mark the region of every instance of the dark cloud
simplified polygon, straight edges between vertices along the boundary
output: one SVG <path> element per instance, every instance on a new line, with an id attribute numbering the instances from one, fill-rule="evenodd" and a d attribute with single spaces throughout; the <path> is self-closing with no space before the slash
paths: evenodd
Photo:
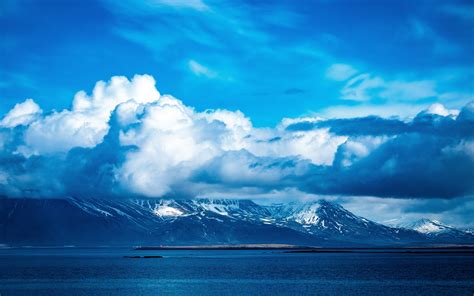
<path id="1" fill-rule="evenodd" d="M 386 119 L 375 116 L 371 116 L 359 118 L 343 119 L 334 119 L 316 122 L 304 121 L 287 126 L 287 131 L 307 131 L 322 128 L 328 128 L 334 134 L 350 136 L 363 136 L 398 135 L 408 133 L 431 134 L 441 136 L 456 137 L 460 138 L 465 137 L 474 137 L 474 113 L 471 105 L 464 107 L 456 119 L 449 116 L 443 116 L 432 114 L 420 113 L 410 122 L 406 122 L 396 119 Z"/>
<path id="2" fill-rule="evenodd" d="M 382 145 L 367 156 L 347 167 L 333 166 L 333 176 L 337 177 L 337 183 L 329 187 L 329 191 L 336 191 L 343 194 L 403 197 L 452 197 L 474 194 L 474 161 L 471 155 L 457 149 L 463 141 L 446 138 L 442 138 L 430 135 L 407 134 L 398 136 Z"/>
<path id="3" fill-rule="evenodd" d="M 360 136 L 391 136 L 388 140 L 364 157 L 350 159 L 350 165 L 345 166 L 344 162 L 347 158 L 348 143 L 339 146 L 333 165 L 329 167 L 314 167 L 313 172 L 309 173 L 304 188 L 307 191 L 318 193 L 357 195 L 367 195 L 393 197 L 436 197 L 449 198 L 474 194 L 474 123 L 472 115 L 472 105 L 468 105 L 461 112 L 457 119 L 431 114 L 420 113 L 413 121 L 407 123 L 397 120 L 372 117 L 349 119 L 331 120 L 313 123 L 305 122 L 290 126 L 289 130 L 305 130 L 326 127 L 336 134 L 345 135 L 356 138 Z"/>

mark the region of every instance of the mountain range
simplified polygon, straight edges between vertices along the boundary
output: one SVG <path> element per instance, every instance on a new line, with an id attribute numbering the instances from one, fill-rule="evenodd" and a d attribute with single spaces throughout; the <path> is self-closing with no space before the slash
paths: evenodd
<path id="1" fill-rule="evenodd" d="M 7 246 L 55 246 L 74 245 L 78 246 L 161 245 L 278 243 L 317 246 L 396 246 L 420 244 L 474 244 L 474 235 L 466 231 L 459 230 L 436 221 L 422 220 L 412 224 L 395 227 L 386 226 L 355 215 L 338 204 L 323 200 L 308 202 L 297 202 L 264 206 L 249 200 L 207 199 L 176 200 L 160 199 L 131 199 L 123 200 L 66 198 L 56 199 L 25 199 L 1 198 L 0 203 L 0 244 Z"/>

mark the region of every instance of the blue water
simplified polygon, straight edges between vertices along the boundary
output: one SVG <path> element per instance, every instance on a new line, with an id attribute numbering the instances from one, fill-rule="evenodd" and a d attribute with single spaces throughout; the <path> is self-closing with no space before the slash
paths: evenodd
<path id="1" fill-rule="evenodd" d="M 426 295 L 474 295 L 474 256 L 455 254 L 289 254 L 272 251 L 135 251 L 127 249 L 72 249 L 42 249 L 0 250 L 0 292 L 1 296 L 18 295 L 222 295 Z M 164 259 L 126 259 L 123 255 L 163 255 Z"/>

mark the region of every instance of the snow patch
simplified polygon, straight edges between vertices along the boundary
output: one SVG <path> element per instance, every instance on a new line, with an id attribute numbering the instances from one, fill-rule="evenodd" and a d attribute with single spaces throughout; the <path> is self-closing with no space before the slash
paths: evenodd
<path id="1" fill-rule="evenodd" d="M 174 217 L 183 216 L 184 214 L 181 210 L 171 207 L 167 205 L 161 205 L 159 206 L 153 210 L 153 212 L 156 216 L 163 217 Z"/>

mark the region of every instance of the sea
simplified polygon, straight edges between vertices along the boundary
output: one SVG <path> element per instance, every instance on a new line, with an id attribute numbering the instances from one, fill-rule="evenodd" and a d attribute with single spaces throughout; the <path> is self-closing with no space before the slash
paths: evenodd
<path id="1" fill-rule="evenodd" d="M 364 253 L 286 253 L 282 250 L 177 250 L 137 251 L 132 248 L 38 248 L 0 249 L 0 296 L 24 295 L 220 295 L 410 295 L 474 295 L 474 255 L 470 254 Z M 164 258 L 125 258 L 125 256 L 161 256 Z"/>

